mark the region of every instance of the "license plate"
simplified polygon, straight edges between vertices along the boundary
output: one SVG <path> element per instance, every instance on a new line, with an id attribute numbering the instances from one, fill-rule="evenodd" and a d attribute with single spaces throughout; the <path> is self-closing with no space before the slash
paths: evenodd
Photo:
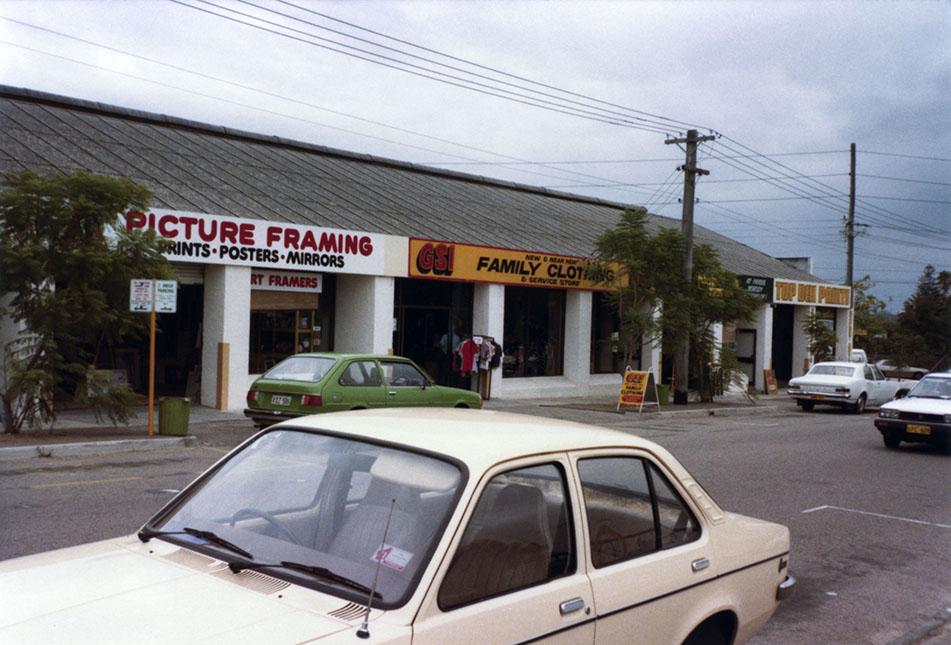
<path id="1" fill-rule="evenodd" d="M 825 396 L 821 395 L 812 395 L 811 398 L 813 400 L 824 400 L 825 398 Z"/>
<path id="2" fill-rule="evenodd" d="M 271 395 L 271 402 L 273 405 L 288 406 L 291 404 L 291 396 L 285 395 Z"/>
<path id="3" fill-rule="evenodd" d="M 931 429 L 928 425 L 908 424 L 906 427 L 906 431 L 909 433 L 923 435 L 931 435 Z"/>

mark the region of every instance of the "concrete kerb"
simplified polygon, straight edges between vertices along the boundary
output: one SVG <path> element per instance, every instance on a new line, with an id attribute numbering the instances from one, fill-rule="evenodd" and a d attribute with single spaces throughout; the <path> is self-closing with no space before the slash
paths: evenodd
<path id="1" fill-rule="evenodd" d="M 152 438 L 62 443 L 56 444 L 37 444 L 0 448 L 0 460 L 81 456 L 140 451 L 194 445 L 197 441 L 194 436 L 173 437 L 157 436 Z"/>

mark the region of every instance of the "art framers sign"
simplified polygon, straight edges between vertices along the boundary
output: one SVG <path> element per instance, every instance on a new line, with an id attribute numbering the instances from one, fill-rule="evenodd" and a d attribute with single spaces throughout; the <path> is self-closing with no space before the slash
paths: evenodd
<path id="1" fill-rule="evenodd" d="M 311 271 L 381 275 L 384 271 L 384 239 L 382 235 L 303 225 L 172 210 L 156 210 L 148 212 L 130 211 L 121 217 L 123 226 L 129 231 L 147 229 L 172 242 L 171 248 L 164 256 L 171 261 L 179 261 Z"/>
<path id="2" fill-rule="evenodd" d="M 600 283 L 586 278 L 586 270 L 591 261 L 585 258 L 483 246 L 411 238 L 409 242 L 409 277 L 488 283 L 496 283 L 517 286 L 594 290 L 611 290 L 617 288 L 618 284 Z"/>
<path id="3" fill-rule="evenodd" d="M 776 279 L 773 286 L 773 303 L 780 304 L 811 305 L 823 307 L 847 308 L 851 307 L 851 287 L 835 285 L 782 280 Z"/>
<path id="4" fill-rule="evenodd" d="M 322 292 L 322 278 L 321 274 L 305 273 L 292 273 L 261 270 L 256 270 L 251 272 L 251 289 L 256 290 L 292 292 L 317 293 Z"/>

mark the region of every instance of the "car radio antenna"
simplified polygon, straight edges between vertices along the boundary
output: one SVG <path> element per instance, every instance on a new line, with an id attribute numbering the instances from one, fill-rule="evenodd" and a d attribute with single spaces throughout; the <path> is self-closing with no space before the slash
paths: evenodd
<path id="1" fill-rule="evenodd" d="M 363 639 L 369 638 L 368 623 L 373 598 L 376 593 L 376 589 L 381 565 L 386 556 L 385 552 L 386 546 L 386 539 L 396 500 L 393 497 L 385 525 L 381 545 L 376 554 L 377 564 L 373 582 L 368 597 L 365 615 L 361 625 L 356 632 L 357 637 Z"/>

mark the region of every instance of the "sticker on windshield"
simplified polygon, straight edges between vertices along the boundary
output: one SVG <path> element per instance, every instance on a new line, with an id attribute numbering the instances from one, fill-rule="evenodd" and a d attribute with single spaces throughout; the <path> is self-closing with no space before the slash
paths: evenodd
<path id="1" fill-rule="evenodd" d="M 413 556 L 411 553 L 388 544 L 384 544 L 382 548 L 378 549 L 375 554 L 371 557 L 371 561 L 379 561 L 382 565 L 398 571 L 403 571 Z"/>

